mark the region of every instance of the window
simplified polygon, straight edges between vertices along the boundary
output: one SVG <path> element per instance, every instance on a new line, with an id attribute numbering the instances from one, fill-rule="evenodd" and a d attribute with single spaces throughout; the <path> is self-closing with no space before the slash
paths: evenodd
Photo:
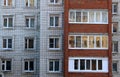
<path id="1" fill-rule="evenodd" d="M 35 0 L 25 0 L 26 4 L 26 7 L 34 7 L 35 5 Z"/>
<path id="2" fill-rule="evenodd" d="M 35 18 L 33 17 L 26 17 L 25 21 L 26 19 L 26 27 L 31 28 L 33 28 L 35 25 Z"/>
<path id="3" fill-rule="evenodd" d="M 2 70 L 5 71 L 10 71 L 11 69 L 11 60 L 2 60 Z"/>
<path id="4" fill-rule="evenodd" d="M 113 41 L 112 44 L 112 53 L 117 53 L 118 51 L 118 41 Z"/>
<path id="5" fill-rule="evenodd" d="M 116 33 L 118 29 L 118 24 L 119 23 L 115 22 L 113 23 L 112 24 L 112 33 Z"/>
<path id="6" fill-rule="evenodd" d="M 102 11 L 95 11 L 89 10 L 91 11 L 87 10 L 86 11 L 84 10 L 70 10 L 69 13 L 69 23 L 93 23 L 98 24 L 96 23 L 103 24 L 107 24 L 108 22 L 108 12 L 104 10 Z"/>
<path id="7" fill-rule="evenodd" d="M 11 16 L 4 16 L 3 23 L 4 27 L 7 28 L 13 27 L 13 17 Z"/>
<path id="8" fill-rule="evenodd" d="M 59 27 L 59 15 L 50 15 L 50 27 Z"/>
<path id="9" fill-rule="evenodd" d="M 49 48 L 52 49 L 60 49 L 60 38 L 58 37 L 50 37 L 49 40 Z"/>
<path id="10" fill-rule="evenodd" d="M 33 49 L 34 47 L 34 38 L 25 38 L 25 49 Z"/>
<path id="11" fill-rule="evenodd" d="M 94 35 L 70 35 L 69 38 L 69 48 L 72 49 L 107 49 L 108 47 L 108 36 L 107 36 L 103 35 L 105 36 L 99 35 L 94 36 L 96 35 L 92 36 Z"/>
<path id="12" fill-rule="evenodd" d="M 60 63 L 59 59 L 50 59 L 49 62 L 49 72 L 60 72 Z"/>
<path id="13" fill-rule="evenodd" d="M 12 0 L 4 0 L 4 6 L 12 6 Z"/>
<path id="14" fill-rule="evenodd" d="M 117 64 L 117 62 L 113 62 L 112 65 L 112 70 L 113 72 L 117 72 L 117 67 L 118 69 Z"/>
<path id="15" fill-rule="evenodd" d="M 6 49 L 11 49 L 12 47 L 12 38 L 3 38 L 3 48 Z"/>
<path id="16" fill-rule="evenodd" d="M 51 5 L 52 4 L 56 4 L 59 3 L 59 0 L 50 0 Z"/>
<path id="17" fill-rule="evenodd" d="M 34 70 L 34 61 L 32 60 L 25 60 L 24 63 L 24 71 L 27 72 L 33 72 Z"/>
<path id="18" fill-rule="evenodd" d="M 112 6 L 112 14 L 117 14 L 118 10 L 118 4 L 117 3 L 113 3 Z"/>
<path id="19" fill-rule="evenodd" d="M 106 58 L 95 58 L 97 57 L 93 58 L 89 57 L 90 58 L 86 57 L 79 57 L 81 58 L 77 57 L 70 57 L 69 60 L 69 67 L 68 65 L 69 72 L 75 72 L 73 71 L 80 72 L 108 72 L 108 59 Z"/>

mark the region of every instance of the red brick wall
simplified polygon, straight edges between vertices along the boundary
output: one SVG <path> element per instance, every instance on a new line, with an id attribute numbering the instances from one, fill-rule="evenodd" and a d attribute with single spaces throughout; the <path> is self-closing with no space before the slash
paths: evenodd
<path id="1" fill-rule="evenodd" d="M 111 54 L 112 48 L 112 43 L 111 39 L 112 41 L 111 26 L 112 18 L 111 9 L 111 5 L 112 1 L 110 0 L 64 0 L 64 77 L 112 77 L 112 68 L 111 70 L 112 62 L 112 52 Z M 109 43 L 109 45 L 108 50 L 88 50 L 90 49 L 84 50 L 78 49 L 74 50 L 72 49 L 68 49 L 68 36 L 70 32 L 73 33 L 71 32 L 86 33 L 108 33 Z M 109 59 L 109 66 L 108 64 L 109 68 L 108 71 L 110 72 L 106 73 L 74 73 L 68 72 L 68 58 L 72 56 L 81 57 L 108 57 Z M 69 9 L 108 9 L 109 18 L 109 22 L 108 23 L 110 24 L 69 24 L 68 21 Z"/>

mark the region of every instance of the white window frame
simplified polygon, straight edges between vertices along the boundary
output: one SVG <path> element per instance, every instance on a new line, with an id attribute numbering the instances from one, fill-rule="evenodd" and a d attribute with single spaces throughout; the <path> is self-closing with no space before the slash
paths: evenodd
<path id="1" fill-rule="evenodd" d="M 71 72 L 108 72 L 108 58 L 96 57 L 69 57 L 68 66 L 68 71 Z M 92 70 L 92 65 L 91 67 L 90 65 L 90 70 L 87 70 L 86 67 L 85 65 L 85 69 L 86 70 L 80 70 L 80 61 L 81 59 L 85 60 L 85 64 L 86 66 L 86 60 L 96 60 L 96 70 Z M 78 70 L 74 69 L 74 62 L 75 60 L 79 60 L 78 64 L 79 62 L 78 66 L 78 69 L 76 69 Z M 98 60 L 102 60 L 102 69 L 100 70 L 98 70 Z M 90 64 L 91 65 L 91 61 Z"/>
<path id="2" fill-rule="evenodd" d="M 4 70 L 1 71 L 11 71 L 12 70 L 12 60 L 8 59 L 4 59 L 0 61 L 5 61 L 3 62 L 5 63 L 1 62 L 3 63 L 1 64 L 2 66 L 1 69 L 3 66 L 4 65 Z M 10 65 L 11 69 L 11 70 L 8 70 L 7 67 L 7 61 L 10 61 L 11 63 L 11 67 Z"/>
<path id="3" fill-rule="evenodd" d="M 61 38 L 59 37 L 49 37 L 49 50 L 60 50 L 61 46 L 61 42 L 60 44 L 61 41 Z M 59 39 L 58 44 L 59 42 L 59 48 L 56 48 L 55 46 L 55 39 Z M 54 41 L 53 40 L 54 47 L 52 49 L 50 46 L 50 39 L 53 39 Z"/>
<path id="4" fill-rule="evenodd" d="M 50 14 L 49 18 L 49 27 L 60 27 L 60 15 L 58 14 Z M 53 25 L 50 24 L 51 22 L 50 21 L 50 17 L 54 18 L 53 19 L 53 23 L 52 21 Z M 58 25 L 55 25 L 56 21 L 56 19 L 55 21 L 56 17 L 58 17 Z"/>
<path id="5" fill-rule="evenodd" d="M 25 19 L 25 24 L 27 28 L 35 28 L 35 16 L 26 16 Z M 34 25 L 32 27 L 31 24 L 31 19 L 34 19 Z M 27 18 L 29 21 L 28 20 L 28 25 L 27 27 L 26 22 Z"/>
<path id="6" fill-rule="evenodd" d="M 25 1 L 25 7 L 35 7 L 37 6 L 37 0 L 34 0 L 34 6 L 30 6 L 30 0 L 28 0 L 28 6 L 26 4 L 26 0 Z"/>
<path id="7" fill-rule="evenodd" d="M 112 53 L 118 53 L 118 48 L 120 48 L 118 46 L 118 41 L 113 41 L 112 44 Z M 114 51 L 114 48 L 115 46 L 116 48 L 116 46 L 113 45 L 115 44 L 113 43 L 117 43 L 117 49 L 117 51 Z"/>
<path id="8" fill-rule="evenodd" d="M 70 35 L 67 37 L 69 38 L 68 42 L 68 48 L 71 49 L 103 49 L 107 50 L 108 48 L 108 46 L 109 44 L 107 44 L 107 48 L 102 47 L 102 37 L 107 37 L 107 43 L 108 43 L 108 36 L 106 35 Z M 83 36 L 87 36 L 87 47 L 86 48 L 82 47 L 82 38 Z M 81 36 L 81 47 L 76 47 L 76 36 Z M 89 37 L 92 36 L 94 37 L 94 47 L 92 48 L 89 47 Z M 69 37 L 71 36 L 74 36 L 75 40 L 74 38 L 74 47 L 70 47 L 69 40 L 71 39 Z M 100 37 L 100 47 L 98 47 L 100 48 L 96 47 L 96 37 Z"/>
<path id="9" fill-rule="evenodd" d="M 34 72 L 35 70 L 35 60 L 33 59 L 26 59 L 24 60 L 24 64 L 23 68 L 24 72 Z M 30 61 L 34 62 L 33 63 L 33 70 L 30 70 Z M 28 70 L 25 70 L 25 62 L 28 62 Z"/>
<path id="10" fill-rule="evenodd" d="M 24 42 L 25 47 L 24 45 L 25 50 L 34 50 L 35 48 L 35 38 L 33 37 L 25 37 L 25 44 Z M 33 41 L 33 48 L 29 48 L 29 39 L 32 39 Z M 26 46 L 26 39 L 27 41 L 27 49 Z"/>
<path id="11" fill-rule="evenodd" d="M 60 65 L 60 59 L 49 59 L 48 66 L 48 72 L 53 73 L 60 73 L 61 69 L 60 68 L 61 63 Z M 59 70 L 57 71 L 55 71 L 55 61 L 58 61 L 59 63 L 59 68 L 58 66 Z M 50 71 L 49 65 L 50 67 L 50 62 L 53 62 L 53 69 L 54 70 Z"/>
<path id="12" fill-rule="evenodd" d="M 80 24 L 108 24 L 108 11 L 104 10 L 99 10 L 101 11 L 95 10 L 69 10 L 69 21 L 68 20 L 69 23 Z M 76 12 L 81 12 L 81 22 L 77 22 L 76 19 Z M 89 16 L 90 18 L 89 12 L 94 12 L 94 19 L 93 17 L 94 21 L 92 22 L 89 21 Z M 83 20 L 83 12 L 87 12 L 87 22 L 83 22 L 82 18 Z M 96 20 L 96 13 L 99 12 L 100 14 L 100 21 L 98 23 Z M 71 18 L 70 13 L 71 12 L 75 13 L 73 14 L 75 18 L 74 21 L 71 21 L 70 18 L 71 20 L 70 16 Z M 107 15 L 106 14 L 107 18 L 106 16 L 107 20 L 106 18 L 107 21 L 106 22 L 102 21 L 104 19 L 102 15 L 104 14 L 102 13 L 106 13 Z"/>
<path id="13" fill-rule="evenodd" d="M 3 40 L 2 44 L 3 42 L 2 46 L 4 43 L 3 39 L 4 40 L 5 38 L 6 42 L 6 48 L 3 47 L 4 50 L 12 50 L 13 46 L 13 41 L 12 37 L 3 37 L 3 38 L 2 42 Z M 10 49 L 8 46 L 9 42 L 8 41 L 10 38 L 12 41 L 12 45 Z"/>
<path id="14" fill-rule="evenodd" d="M 118 3 L 112 3 L 112 14 L 117 14 L 118 12 Z M 113 6 L 117 6 L 117 12 L 114 12 L 115 7 Z"/>
<path id="15" fill-rule="evenodd" d="M 13 28 L 14 24 L 14 18 L 11 14 L 11 16 L 3 16 L 3 27 L 6 28 Z M 10 23 L 9 18 L 12 18 L 12 26 L 9 26 L 9 21 Z M 4 23 L 4 19 L 7 19 L 7 26 L 5 27 Z"/>

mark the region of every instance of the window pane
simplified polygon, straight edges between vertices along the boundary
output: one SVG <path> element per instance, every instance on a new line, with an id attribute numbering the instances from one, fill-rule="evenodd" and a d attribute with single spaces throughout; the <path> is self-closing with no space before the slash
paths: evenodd
<path id="1" fill-rule="evenodd" d="M 26 19 L 26 27 L 29 27 L 29 19 Z"/>
<path id="2" fill-rule="evenodd" d="M 89 13 L 89 22 L 94 22 L 94 13 L 95 12 L 91 11 Z"/>
<path id="3" fill-rule="evenodd" d="M 101 22 L 100 19 L 100 12 L 98 12 L 100 11 L 96 12 L 96 22 Z"/>
<path id="4" fill-rule="evenodd" d="M 96 60 L 92 60 L 92 70 L 96 70 Z"/>
<path id="5" fill-rule="evenodd" d="M 76 22 L 81 22 L 81 12 L 76 12 Z"/>
<path id="6" fill-rule="evenodd" d="M 113 51 L 114 52 L 118 52 L 118 43 L 119 42 L 115 41 L 113 43 L 113 49 L 112 47 Z"/>
<path id="7" fill-rule="evenodd" d="M 30 61 L 30 65 L 29 70 L 33 71 L 34 69 L 34 62 L 32 61 Z"/>
<path id="8" fill-rule="evenodd" d="M 103 48 L 107 48 L 108 46 L 108 38 L 105 36 L 103 36 L 102 39 L 102 46 Z"/>
<path id="9" fill-rule="evenodd" d="M 75 22 L 75 12 L 70 12 L 69 22 Z"/>
<path id="10" fill-rule="evenodd" d="M 7 22 L 8 24 L 7 19 L 7 18 L 4 18 L 4 27 L 7 27 Z"/>
<path id="11" fill-rule="evenodd" d="M 112 66 L 112 71 L 117 71 L 117 63 L 113 63 Z"/>
<path id="12" fill-rule="evenodd" d="M 74 69 L 77 70 L 78 70 L 78 60 L 74 60 Z"/>
<path id="13" fill-rule="evenodd" d="M 30 0 L 30 6 L 33 7 L 34 5 L 34 0 Z"/>
<path id="14" fill-rule="evenodd" d="M 51 38 L 49 40 L 49 48 L 54 48 L 54 40 L 55 39 Z"/>
<path id="15" fill-rule="evenodd" d="M 82 48 L 81 47 L 81 36 L 76 36 L 76 47 Z"/>
<path id="16" fill-rule="evenodd" d="M 55 38 L 55 48 L 59 48 L 59 38 Z"/>
<path id="17" fill-rule="evenodd" d="M 11 6 L 12 4 L 12 0 L 8 0 L 8 5 Z"/>
<path id="18" fill-rule="evenodd" d="M 55 63 L 55 68 L 54 66 L 55 70 L 55 71 L 59 71 L 59 60 L 56 60 Z"/>
<path id="19" fill-rule="evenodd" d="M 6 5 L 6 0 L 4 0 L 4 5 Z"/>
<path id="20" fill-rule="evenodd" d="M 49 71 L 53 71 L 53 61 L 50 61 L 49 64 Z"/>
<path id="21" fill-rule="evenodd" d="M 29 39 L 29 48 L 34 48 L 34 40 L 33 39 Z"/>
<path id="22" fill-rule="evenodd" d="M 108 16 L 107 12 L 102 12 L 102 22 L 103 22 L 107 23 L 108 21 Z"/>
<path id="23" fill-rule="evenodd" d="M 50 17 L 50 26 L 54 26 L 54 17 Z"/>
<path id="24" fill-rule="evenodd" d="M 31 18 L 30 27 L 34 27 L 34 18 Z"/>
<path id="25" fill-rule="evenodd" d="M 3 48 L 7 48 L 6 41 L 6 39 L 3 39 Z"/>
<path id="26" fill-rule="evenodd" d="M 83 48 L 87 48 L 88 46 L 87 39 L 89 38 L 86 36 L 82 36 L 82 46 Z"/>
<path id="27" fill-rule="evenodd" d="M 1 77 L 2 77 L 1 73 L 0 76 Z"/>
<path id="28" fill-rule="evenodd" d="M 80 70 L 85 70 L 85 60 L 81 59 L 80 62 Z"/>
<path id="29" fill-rule="evenodd" d="M 90 60 L 86 60 L 86 69 L 89 70 L 90 70 Z"/>
<path id="30" fill-rule="evenodd" d="M 89 48 L 94 48 L 94 36 L 89 36 Z"/>
<path id="31" fill-rule="evenodd" d="M 59 0 L 55 0 L 55 3 L 58 3 Z"/>
<path id="32" fill-rule="evenodd" d="M 51 3 L 54 3 L 54 0 L 50 0 Z"/>
<path id="33" fill-rule="evenodd" d="M 118 27 L 118 23 L 114 23 L 112 24 L 113 28 L 113 31 L 111 32 L 117 32 Z"/>
<path id="34" fill-rule="evenodd" d="M 8 39 L 8 48 L 12 48 L 12 39 Z"/>
<path id="35" fill-rule="evenodd" d="M 6 65 L 2 64 L 2 70 L 5 70 L 5 66 Z"/>
<path id="36" fill-rule="evenodd" d="M 74 48 L 75 43 L 74 42 L 75 39 L 74 36 L 69 36 L 69 46 L 70 48 Z"/>
<path id="37" fill-rule="evenodd" d="M 24 66 L 24 70 L 28 70 L 28 62 L 26 61 Z"/>
<path id="38" fill-rule="evenodd" d="M 27 48 L 27 39 L 25 39 L 25 48 Z"/>
<path id="39" fill-rule="evenodd" d="M 28 6 L 28 0 L 26 0 L 26 6 Z"/>
<path id="40" fill-rule="evenodd" d="M 88 12 L 83 12 L 82 22 L 88 22 Z"/>
<path id="41" fill-rule="evenodd" d="M 59 24 L 59 17 L 55 17 L 55 26 L 58 26 Z"/>
<path id="42" fill-rule="evenodd" d="M 98 70 L 102 70 L 102 60 L 98 60 Z"/>
<path id="43" fill-rule="evenodd" d="M 99 48 L 100 48 L 100 37 L 98 37 L 100 36 L 96 37 L 96 47 Z"/>
<path id="44" fill-rule="evenodd" d="M 12 27 L 13 25 L 13 18 L 9 18 L 9 27 Z"/>
<path id="45" fill-rule="evenodd" d="M 11 70 L 11 61 L 6 61 L 6 70 Z"/>

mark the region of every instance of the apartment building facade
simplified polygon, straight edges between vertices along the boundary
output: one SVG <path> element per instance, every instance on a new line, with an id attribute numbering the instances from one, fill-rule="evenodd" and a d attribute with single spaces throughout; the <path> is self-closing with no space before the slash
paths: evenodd
<path id="1" fill-rule="evenodd" d="M 64 77 L 112 77 L 112 68 L 111 70 L 112 62 L 112 45 L 111 47 L 112 42 L 111 25 L 111 5 L 112 1 L 110 0 L 65 0 L 65 4 L 64 11 L 65 9 L 64 16 L 64 48 Z"/>
<path id="2" fill-rule="evenodd" d="M 119 42 L 120 38 L 120 34 L 119 36 L 120 32 L 119 34 L 120 30 L 120 25 L 119 27 L 120 23 L 120 17 L 119 19 L 120 13 L 120 8 L 119 10 L 120 5 L 120 1 L 118 0 L 112 0 L 112 61 L 113 59 L 112 67 L 113 77 L 119 77 L 120 75 L 120 60 L 119 56 L 120 58 L 119 52 L 120 54 L 120 48 L 119 50 L 120 44 L 120 40 Z"/>
<path id="3" fill-rule="evenodd" d="M 39 12 L 40 6 L 39 8 L 40 1 L 38 0 L 0 0 L 0 77 L 39 77 L 39 49 L 40 41 L 39 43 L 40 38 L 39 31 L 40 31 L 39 26 Z"/>

